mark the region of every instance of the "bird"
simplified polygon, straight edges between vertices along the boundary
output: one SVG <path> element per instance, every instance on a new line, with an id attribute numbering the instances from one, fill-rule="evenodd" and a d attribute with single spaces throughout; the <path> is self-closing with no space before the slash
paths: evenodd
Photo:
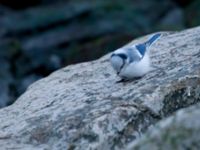
<path id="1" fill-rule="evenodd" d="M 149 50 L 152 44 L 156 42 L 161 36 L 161 33 L 157 33 L 153 35 L 148 39 L 148 40 L 142 43 L 136 44 L 129 46 L 120 48 L 116 50 L 112 53 L 110 58 L 110 62 L 113 68 L 116 72 L 119 77 L 121 77 L 121 80 L 118 82 L 121 82 L 133 79 L 138 79 L 142 77 L 150 71 L 151 71 L 152 67 L 151 68 L 151 63 L 149 55 Z"/>

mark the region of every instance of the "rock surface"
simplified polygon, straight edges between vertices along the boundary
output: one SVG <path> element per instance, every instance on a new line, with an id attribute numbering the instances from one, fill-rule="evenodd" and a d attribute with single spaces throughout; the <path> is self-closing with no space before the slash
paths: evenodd
<path id="1" fill-rule="evenodd" d="M 127 145 L 140 137 L 150 126 L 154 125 L 159 121 L 171 115 L 178 110 L 200 102 L 200 27 L 191 29 L 175 33 L 163 32 L 163 37 L 156 42 L 151 48 L 151 56 L 153 65 L 157 68 L 139 80 L 123 83 L 115 83 L 119 79 L 112 70 L 108 60 L 109 54 L 95 61 L 83 63 L 66 67 L 31 85 L 23 95 L 12 105 L 0 110 L 0 144 L 2 149 L 51 149 L 58 150 L 63 149 L 76 150 L 99 149 L 97 150 L 108 149 L 124 149 Z M 132 42 L 130 44 L 143 41 L 148 37 L 143 37 Z"/>
<path id="2" fill-rule="evenodd" d="M 197 106 L 193 106 L 190 108 L 184 109 L 179 111 L 173 116 L 167 119 L 162 121 L 157 125 L 156 125 L 154 129 L 149 130 L 141 139 L 139 139 L 131 144 L 130 145 L 128 149 L 131 150 L 150 150 L 148 149 L 158 150 L 162 149 L 163 150 L 185 150 L 189 149 L 194 150 L 198 150 L 200 147 L 200 135 L 199 137 L 200 131 L 200 123 L 199 119 L 200 113 L 200 105 L 198 104 Z"/>

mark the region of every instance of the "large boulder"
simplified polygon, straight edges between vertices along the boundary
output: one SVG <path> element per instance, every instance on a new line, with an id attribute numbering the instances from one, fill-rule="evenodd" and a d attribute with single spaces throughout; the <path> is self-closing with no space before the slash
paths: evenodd
<path id="1" fill-rule="evenodd" d="M 164 118 L 168 117 L 178 110 L 200 102 L 200 92 L 199 88 L 200 80 L 200 27 L 195 28 L 179 32 L 162 32 L 163 36 L 151 47 L 151 56 L 153 65 L 155 69 L 141 79 L 123 83 L 116 83 L 119 79 L 112 69 L 109 63 L 110 54 L 106 55 L 98 60 L 69 66 L 53 73 L 49 76 L 31 85 L 23 95 L 12 105 L 0 110 L 0 141 L 1 149 L 55 149 L 71 149 L 81 150 L 94 149 L 124 149 L 127 145 L 140 137 L 148 128 Z M 146 40 L 149 36 L 146 36 L 129 43 L 129 45 Z"/>

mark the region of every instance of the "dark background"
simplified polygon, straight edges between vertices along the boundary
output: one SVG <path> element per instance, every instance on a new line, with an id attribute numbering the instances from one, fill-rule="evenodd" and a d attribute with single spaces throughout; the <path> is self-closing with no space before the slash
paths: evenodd
<path id="1" fill-rule="evenodd" d="M 37 80 L 50 74 L 51 72 L 67 65 L 85 61 L 93 60 L 107 53 L 116 49 L 137 37 L 157 31 L 166 31 L 179 30 L 199 25 L 200 21 L 200 0 L 84 0 L 12 0 L 0 0 L 0 62 L 1 66 L 0 71 L 0 107 L 11 104 L 16 98 L 24 92 L 28 85 Z"/>

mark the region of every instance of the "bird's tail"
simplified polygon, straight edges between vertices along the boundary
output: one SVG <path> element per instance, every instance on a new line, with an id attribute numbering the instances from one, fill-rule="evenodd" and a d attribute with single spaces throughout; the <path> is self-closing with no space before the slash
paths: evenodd
<path id="1" fill-rule="evenodd" d="M 145 41 L 145 44 L 148 48 L 150 46 L 161 37 L 161 33 L 157 33 L 155 34 L 151 37 L 149 39 L 146 43 Z"/>
<path id="2" fill-rule="evenodd" d="M 140 44 L 138 44 L 135 46 L 141 54 L 143 57 L 147 51 L 152 44 L 157 40 L 159 39 L 160 36 L 161 38 L 161 33 L 157 33 L 155 34 L 144 43 Z"/>

